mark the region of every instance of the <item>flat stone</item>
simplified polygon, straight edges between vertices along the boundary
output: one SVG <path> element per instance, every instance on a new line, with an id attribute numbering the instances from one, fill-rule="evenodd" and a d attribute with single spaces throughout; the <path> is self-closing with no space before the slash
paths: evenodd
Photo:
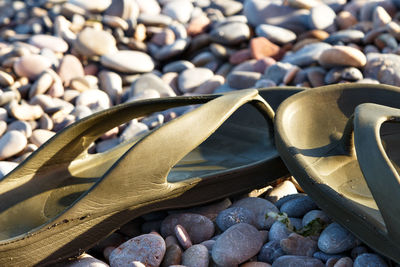
<path id="1" fill-rule="evenodd" d="M 353 248 L 360 244 L 360 241 L 353 235 L 343 227 L 336 223 L 332 223 L 326 228 L 322 232 L 318 240 L 318 246 L 321 251 L 331 254 L 340 253 L 344 252 Z"/>
<path id="2" fill-rule="evenodd" d="M 167 26 L 171 24 L 172 22 L 172 18 L 166 15 L 160 14 L 140 13 L 140 14 L 138 17 L 138 23 L 141 23 L 147 26 Z"/>
<path id="3" fill-rule="evenodd" d="M 319 260 L 311 257 L 303 256 L 284 255 L 280 257 L 273 262 L 272 267 L 285 267 L 289 266 L 304 267 L 324 267 L 325 265 Z"/>
<path id="4" fill-rule="evenodd" d="M 56 134 L 55 133 L 55 132 L 43 129 L 35 129 L 29 139 L 29 141 L 39 147 Z"/>
<path id="5" fill-rule="evenodd" d="M 267 191 L 266 198 L 269 201 L 273 203 L 277 202 L 278 200 L 287 195 L 296 194 L 297 192 L 297 190 L 295 186 L 291 181 L 287 180 L 279 184 L 271 190 L 269 191 Z"/>
<path id="6" fill-rule="evenodd" d="M 329 37 L 324 40 L 324 42 L 326 42 L 330 44 L 337 44 L 338 42 L 349 43 L 360 43 L 364 39 L 365 35 L 362 31 L 349 29 L 347 30 L 343 30 L 332 33 Z"/>
<path id="7" fill-rule="evenodd" d="M 183 53 L 188 46 L 190 42 L 190 39 L 186 38 L 180 38 L 182 39 L 177 39 L 176 41 L 169 45 L 164 46 L 155 53 L 154 54 L 154 58 L 161 61 L 169 59 L 179 55 Z"/>
<path id="8" fill-rule="evenodd" d="M 114 53 L 101 56 L 101 64 L 104 66 L 117 71 L 128 73 L 134 73 L 149 72 L 154 69 L 154 63 L 151 57 L 143 52 L 137 51 L 124 50 L 122 51 L 118 51 Z"/>
<path id="9" fill-rule="evenodd" d="M 336 261 L 343 257 L 347 256 L 346 255 L 342 253 L 343 254 L 328 254 L 321 251 L 318 251 L 313 254 L 313 257 L 319 259 L 324 262 L 329 263 L 327 262 L 331 259 L 336 259 Z"/>
<path id="10" fill-rule="evenodd" d="M 302 67 L 310 65 L 317 62 L 320 57 L 321 54 L 326 50 L 331 48 L 331 45 L 330 45 L 326 43 L 319 42 L 318 42 L 306 45 L 302 48 L 295 52 L 290 54 L 287 53 L 284 57 L 282 61 L 283 62 L 285 62 Z"/>
<path id="11" fill-rule="evenodd" d="M 29 91 L 29 98 L 31 98 L 34 96 L 39 94 L 43 94 L 47 92 L 53 84 L 54 82 L 53 76 L 49 73 L 47 72 L 43 72 L 36 80 L 31 87 Z"/>
<path id="12" fill-rule="evenodd" d="M 179 61 L 174 61 L 165 65 L 163 68 L 163 72 L 166 73 L 171 72 L 175 72 L 179 73 L 187 69 L 193 68 L 195 67 L 193 63 L 189 61 L 185 60 L 177 60 Z"/>
<path id="13" fill-rule="evenodd" d="M 175 20 L 180 21 L 178 22 L 184 23 L 188 22 L 191 16 L 191 14 L 193 10 L 193 6 L 191 2 L 183 0 L 172 0 L 174 1 L 169 1 L 163 6 L 162 13 L 170 17 Z"/>
<path id="14" fill-rule="evenodd" d="M 271 42 L 267 39 L 264 37 L 257 37 L 250 40 L 250 47 L 251 55 L 253 58 L 258 60 L 263 58 L 266 57 L 272 57 L 277 56 L 280 50 L 279 46 Z"/>
<path id="15" fill-rule="evenodd" d="M 8 158 L 17 154 L 23 150 L 27 144 L 27 140 L 24 134 L 18 131 L 9 131 L 4 134 L 0 139 L 0 160 L 3 160 Z"/>
<path id="16" fill-rule="evenodd" d="M 50 68 L 51 64 L 50 60 L 43 56 L 39 55 L 32 54 L 30 55 L 25 55 L 16 60 L 13 66 L 13 68 L 16 74 L 21 77 L 27 77 L 32 80 L 39 76 L 43 71 L 49 68 Z"/>
<path id="17" fill-rule="evenodd" d="M 172 44 L 175 40 L 175 32 L 168 28 L 164 28 L 161 32 L 158 32 L 153 35 L 150 41 L 150 42 L 155 44 L 159 46 L 169 45 Z"/>
<path id="18" fill-rule="evenodd" d="M 212 252 L 212 258 L 215 263 L 222 266 L 236 266 L 241 263 L 246 261 L 258 253 L 262 246 L 262 238 L 260 233 L 255 227 L 245 223 L 240 223 L 231 227 L 223 233 L 220 236 L 216 241 L 213 247 Z"/>
<path id="19" fill-rule="evenodd" d="M 103 91 L 96 89 L 91 89 L 83 92 L 78 96 L 75 102 L 77 107 L 78 106 L 80 105 L 89 107 L 92 111 L 98 111 L 102 110 L 107 109 L 111 106 L 111 102 L 109 96 Z"/>
<path id="20" fill-rule="evenodd" d="M 281 45 L 295 41 L 297 37 L 295 33 L 285 28 L 272 25 L 265 24 L 261 24 L 256 27 L 255 31 L 258 36 L 264 37 L 266 38 L 273 43 Z"/>
<path id="21" fill-rule="evenodd" d="M 265 79 L 272 80 L 275 84 L 279 84 L 283 83 L 285 78 L 288 74 L 295 66 L 291 65 L 293 64 L 287 63 L 277 62 L 266 69 L 264 74 L 263 77 Z"/>
<path id="22" fill-rule="evenodd" d="M 285 253 L 282 249 L 280 245 L 280 241 L 276 240 L 272 240 L 263 245 L 263 246 L 260 251 L 257 258 L 260 261 L 265 262 L 272 263 L 278 258 L 284 255 L 285 255 Z"/>
<path id="23" fill-rule="evenodd" d="M 379 256 L 377 254 L 369 253 L 365 253 L 360 255 L 355 259 L 353 267 L 358 267 L 369 266 L 384 267 L 388 267 L 388 266 L 384 260 Z"/>
<path id="24" fill-rule="evenodd" d="M 285 212 L 289 217 L 298 217 L 298 218 L 302 217 L 308 212 L 314 209 L 318 208 L 314 201 L 308 196 L 303 196 L 288 201 L 283 204 L 280 209 L 281 212 Z"/>
<path id="25" fill-rule="evenodd" d="M 215 230 L 214 225 L 211 220 L 204 216 L 198 214 L 190 213 L 184 213 L 180 214 L 174 214 L 170 215 L 163 220 L 161 227 L 161 235 L 166 236 L 173 235 L 175 226 L 179 224 L 185 228 L 188 233 L 193 244 L 197 244 L 209 239 L 213 236 Z"/>
<path id="26" fill-rule="evenodd" d="M 94 267 L 108 267 L 109 265 L 104 262 L 99 260 L 88 254 L 84 253 L 84 254 L 80 256 L 76 259 L 64 265 L 66 267 L 89 267 L 87 266 Z"/>
<path id="27" fill-rule="evenodd" d="M 173 89 L 160 78 L 154 74 L 152 73 L 148 73 L 140 76 L 137 80 L 132 83 L 130 88 L 130 92 L 132 96 L 138 95 L 146 90 L 151 89 L 155 90 L 163 97 L 171 96 L 175 96 L 176 95 Z"/>
<path id="28" fill-rule="evenodd" d="M 108 94 L 113 103 L 117 103 L 118 102 L 123 91 L 122 83 L 122 79 L 120 75 L 114 72 L 104 70 L 99 73 L 100 88 Z"/>
<path id="29" fill-rule="evenodd" d="M 41 49 L 47 48 L 55 52 L 63 53 L 67 51 L 69 47 L 68 48 L 68 43 L 66 42 L 61 38 L 60 37 L 43 34 L 37 34 L 33 36 L 29 39 L 29 43 Z"/>
<path id="30" fill-rule="evenodd" d="M 197 245 L 192 246 L 185 251 L 182 256 L 182 265 L 189 267 L 208 267 L 209 263 L 209 255 L 207 247 L 201 244 L 197 244 Z"/>
<path id="31" fill-rule="evenodd" d="M 264 199 L 256 197 L 249 197 L 240 200 L 233 204 L 232 207 L 239 207 L 246 208 L 250 210 L 256 215 L 256 219 L 255 223 L 256 223 L 258 229 L 269 229 L 274 222 L 273 218 L 266 218 L 266 216 L 264 216 L 270 212 L 279 212 L 275 205 L 268 201 Z"/>
<path id="32" fill-rule="evenodd" d="M 309 27 L 312 29 L 317 29 L 324 30 L 330 28 L 334 24 L 336 16 L 336 14 L 329 6 L 321 4 L 311 8 L 310 13 L 308 20 Z"/>
<path id="33" fill-rule="evenodd" d="M 400 86 L 400 55 L 391 54 L 369 53 L 367 56 L 367 63 L 364 69 L 364 77 L 377 80 L 381 83 L 397 86 Z"/>
<path id="34" fill-rule="evenodd" d="M 87 57 L 97 56 L 101 56 L 107 54 L 114 53 L 117 51 L 115 38 L 109 33 L 105 31 L 101 30 L 94 29 L 94 28 L 87 27 L 79 33 L 75 42 L 74 43 L 74 47 L 78 52 L 80 54 Z"/>
<path id="35" fill-rule="evenodd" d="M 257 72 L 243 71 L 232 71 L 227 77 L 227 84 L 232 88 L 239 89 L 243 89 L 250 88 L 254 87 L 256 82 L 260 79 L 262 75 L 261 74 Z"/>
<path id="36" fill-rule="evenodd" d="M 7 131 L 10 131 L 15 130 L 20 132 L 24 134 L 26 138 L 29 138 L 32 134 L 32 127 L 29 123 L 25 121 L 21 121 L 17 120 L 9 124 L 7 128 Z"/>
<path id="37" fill-rule="evenodd" d="M 219 213 L 216 219 L 216 222 L 219 228 L 223 231 L 227 230 L 230 227 L 238 223 L 247 223 L 251 225 L 254 225 L 255 218 L 255 214 L 251 211 L 245 208 L 239 207 L 232 207 L 234 208 L 229 208 Z"/>
<path id="38" fill-rule="evenodd" d="M 73 78 L 80 77 L 84 77 L 84 70 L 82 64 L 78 58 L 76 56 L 68 54 L 63 57 L 59 66 L 57 72 L 59 76 L 65 85 L 68 86 L 70 82 Z"/>
<path id="39" fill-rule="evenodd" d="M 281 247 L 284 252 L 289 255 L 293 255 L 304 256 L 312 257 L 313 255 L 317 250 L 318 248 L 317 243 L 318 242 L 308 237 L 304 237 L 298 234 L 294 233 L 292 233 L 286 239 L 282 239 L 280 242 Z"/>
<path id="40" fill-rule="evenodd" d="M 211 94 L 219 87 L 225 82 L 225 78 L 223 76 L 219 75 L 214 75 L 214 76 L 196 88 L 193 92 L 193 93 L 198 94 Z"/>
<path id="41" fill-rule="evenodd" d="M 366 65 L 367 59 L 365 55 L 362 52 L 355 48 L 347 46 L 334 46 L 326 50 L 321 53 L 318 61 L 321 66 L 326 67 L 345 66 L 362 67 Z"/>
<path id="42" fill-rule="evenodd" d="M 228 45 L 236 45 L 240 43 L 249 39 L 250 35 L 250 29 L 248 25 L 244 23 L 236 22 L 232 22 L 230 23 L 224 24 L 212 30 L 210 33 L 211 40 L 218 43 Z"/>
<path id="43" fill-rule="evenodd" d="M 184 93 L 193 92 L 196 88 L 204 83 L 214 76 L 213 72 L 210 70 L 206 68 L 190 68 L 192 69 L 183 70 L 185 71 L 181 72 L 178 78 L 178 86 L 180 91 Z"/>
<path id="44" fill-rule="evenodd" d="M 11 102 L 9 108 L 10 108 L 10 112 L 13 117 L 19 120 L 27 121 L 39 119 L 43 114 L 44 112 L 42 108 L 38 105 L 31 105 L 24 102 L 20 104 L 16 102 Z"/>
<path id="45" fill-rule="evenodd" d="M 133 261 L 137 261 L 141 263 L 145 264 L 150 267 L 156 267 L 160 265 L 165 253 L 166 249 L 165 243 L 162 237 L 158 235 L 152 234 L 144 234 L 131 239 L 127 241 L 112 251 L 109 261 L 111 266 L 129 266 Z"/>
<path id="46" fill-rule="evenodd" d="M 112 0 L 93 0 L 89 1 L 81 0 L 69 0 L 68 2 L 72 4 L 76 5 L 86 10 L 91 12 L 98 13 L 105 11 L 111 4 Z"/>

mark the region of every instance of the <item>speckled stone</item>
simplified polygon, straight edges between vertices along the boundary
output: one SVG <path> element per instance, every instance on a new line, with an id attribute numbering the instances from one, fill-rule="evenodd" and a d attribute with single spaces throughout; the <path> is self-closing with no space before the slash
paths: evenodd
<path id="1" fill-rule="evenodd" d="M 318 246 L 321 251 L 331 254 L 340 253 L 344 252 L 353 248 L 360 244 L 360 242 L 357 238 L 344 228 L 337 223 L 333 223 L 326 227 L 322 232 L 318 240 Z"/>
<path id="2" fill-rule="evenodd" d="M 238 223 L 247 223 L 253 225 L 254 225 L 255 218 L 255 214 L 251 211 L 245 208 L 239 207 L 232 207 L 234 208 L 229 208 L 219 213 L 216 219 L 216 222 L 219 228 L 223 231 L 224 231 L 233 225 L 237 224 Z"/>
<path id="3" fill-rule="evenodd" d="M 288 201 L 283 204 L 280 209 L 281 212 L 285 212 L 289 217 L 301 217 L 305 215 L 308 212 L 314 209 L 318 208 L 314 201 L 308 196 L 302 196 L 304 197 L 299 197 Z"/>
<path id="4" fill-rule="evenodd" d="M 198 214 L 188 213 L 184 213 L 180 214 L 172 214 L 165 218 L 162 223 L 161 228 L 161 234 L 166 237 L 166 236 L 173 235 L 175 226 L 178 224 L 182 225 L 185 228 L 189 235 L 193 244 L 197 244 L 209 239 L 213 236 L 215 230 L 214 225 L 211 220 L 204 216 Z"/>
<path id="5" fill-rule="evenodd" d="M 110 266 L 114 267 L 121 266 L 128 266 L 133 261 L 138 261 L 151 267 L 156 267 L 160 265 L 163 258 L 166 250 L 165 243 L 162 237 L 158 235 L 152 234 L 144 234 L 131 239 L 127 241 L 112 251 L 110 258 Z"/>
<path id="6" fill-rule="evenodd" d="M 212 257 L 214 262 L 219 265 L 224 266 L 235 266 L 249 259 L 258 253 L 262 246 L 262 238 L 260 233 L 255 227 L 245 223 L 240 223 L 231 227 L 222 234 L 220 236 L 216 241 L 213 247 L 212 252 Z"/>
<path id="7" fill-rule="evenodd" d="M 267 218 L 264 216 L 270 212 L 279 212 L 275 205 L 268 201 L 264 199 L 256 197 L 248 197 L 250 198 L 245 198 L 238 201 L 231 206 L 234 207 L 239 207 L 246 208 L 253 212 L 254 213 L 256 217 L 256 221 L 255 222 L 257 226 L 255 226 L 259 229 L 269 229 L 273 223 L 274 222 L 273 218 Z"/>
<path id="8" fill-rule="evenodd" d="M 273 262 L 272 267 L 286 267 L 290 266 L 303 267 L 324 267 L 324 265 L 320 260 L 313 258 L 305 256 L 304 256 L 285 255 L 280 257 Z"/>
<path id="9" fill-rule="evenodd" d="M 201 244 L 197 244 L 197 245 L 192 246 L 183 253 L 182 258 L 182 265 L 189 267 L 208 267 L 209 263 L 209 255 L 207 247 Z"/>
<path id="10" fill-rule="evenodd" d="M 377 254 L 369 253 L 365 253 L 360 255 L 355 259 L 353 267 L 363 267 L 367 266 L 382 267 L 388 267 L 388 266 L 384 260 L 379 256 Z"/>
<path id="11" fill-rule="evenodd" d="M 151 57 L 143 52 L 138 51 L 126 50 L 118 51 L 114 53 L 109 54 L 101 56 L 101 64 L 104 66 L 117 71 L 128 73 L 136 73 L 149 72 L 154 69 L 154 63 Z"/>

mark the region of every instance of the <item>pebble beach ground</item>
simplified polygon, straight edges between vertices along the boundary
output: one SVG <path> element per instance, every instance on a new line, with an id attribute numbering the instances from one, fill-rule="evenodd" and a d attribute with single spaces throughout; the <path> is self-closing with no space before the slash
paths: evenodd
<path id="1" fill-rule="evenodd" d="M 41 0 L 13 1 L 1 0 L 0 5 L 0 177 L 4 176 L 56 133 L 72 123 L 93 113 L 117 104 L 143 99 L 182 95 L 208 94 L 248 88 L 261 88 L 286 85 L 308 87 L 347 82 L 400 85 L 400 0 L 394 0 L 157 0 Z M 270 266 L 332 266 L 336 267 L 395 266 L 392 262 L 377 254 L 332 220 L 290 178 L 247 195 L 224 200 L 205 206 L 182 211 L 164 211 L 146 215 L 127 224 L 78 259 L 63 263 L 62 266 L 184 266 L 190 267 L 217 266 L 265 267 Z M 90 149 L 90 153 L 101 153 L 154 128 L 184 113 L 188 110 L 180 108 L 154 114 L 148 117 L 135 120 L 106 132 Z M 285 212 L 288 217 L 282 217 L 278 212 Z"/>

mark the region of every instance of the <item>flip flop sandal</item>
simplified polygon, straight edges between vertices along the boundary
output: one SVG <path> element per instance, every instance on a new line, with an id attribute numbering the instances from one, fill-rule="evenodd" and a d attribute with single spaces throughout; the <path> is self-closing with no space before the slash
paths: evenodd
<path id="1" fill-rule="evenodd" d="M 277 178 L 285 176 L 288 172 L 275 149 L 271 133 L 274 111 L 258 94 L 257 90 L 242 90 L 237 92 L 222 95 L 199 96 L 144 100 L 120 105 L 85 118 L 58 133 L 0 181 L 0 266 L 33 266 L 49 264 L 84 251 L 132 219 L 146 213 L 161 209 L 187 207 L 208 202 L 234 194 L 265 186 Z M 88 154 L 87 148 L 105 132 L 134 118 L 175 107 L 203 103 L 203 105 L 163 125 L 135 141 L 121 145 L 107 152 L 98 154 Z M 264 93 L 277 106 L 281 100 L 281 93 Z M 287 95 L 295 93 L 299 89 L 288 89 Z"/>
<path id="2" fill-rule="evenodd" d="M 287 167 L 302 187 L 315 201 L 319 206 L 356 236 L 376 251 L 400 263 L 400 199 L 400 178 L 398 172 L 400 168 L 400 125 L 395 123 L 400 121 L 400 105 L 400 88 L 381 85 L 343 84 L 323 87 L 305 91 L 293 96 L 282 103 L 279 108 L 275 120 L 276 146 Z"/>

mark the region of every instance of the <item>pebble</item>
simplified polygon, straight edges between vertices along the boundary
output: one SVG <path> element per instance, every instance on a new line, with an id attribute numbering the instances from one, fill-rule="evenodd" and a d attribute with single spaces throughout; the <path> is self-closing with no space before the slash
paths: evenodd
<path id="1" fill-rule="evenodd" d="M 175 235 L 179 243 L 185 250 L 191 247 L 192 245 L 192 241 L 191 243 L 190 237 L 184 227 L 178 224 L 174 227 Z"/>
<path id="2" fill-rule="evenodd" d="M 191 2 L 183 0 L 172 0 L 174 1 L 169 1 L 163 6 L 162 13 L 169 16 L 169 17 L 182 23 L 184 23 L 188 22 L 191 17 L 191 13 L 193 9 L 193 6 Z"/>
<path id="3" fill-rule="evenodd" d="M 261 24 L 256 27 L 255 31 L 258 37 L 259 36 L 264 37 L 266 38 L 273 43 L 281 45 L 295 41 L 297 37 L 295 33 L 285 28 L 272 25 L 265 24 Z"/>
<path id="4" fill-rule="evenodd" d="M 55 132 L 43 129 L 35 129 L 29 139 L 29 141 L 39 147 L 56 134 L 55 133 Z"/>
<path id="5" fill-rule="evenodd" d="M 280 211 L 285 213 L 290 217 L 302 217 L 308 212 L 312 210 L 317 208 L 317 206 L 313 200 L 308 196 L 304 196 L 293 199 L 292 199 L 286 202 L 280 207 Z"/>
<path id="6" fill-rule="evenodd" d="M 107 54 L 115 53 L 117 51 L 115 38 L 109 33 L 105 31 L 101 30 L 94 29 L 87 26 L 83 31 L 81 31 L 77 37 L 76 41 L 74 43 L 74 47 L 78 52 L 80 54 L 87 57 L 97 56 L 101 56 Z"/>
<path id="7" fill-rule="evenodd" d="M 270 228 L 268 234 L 268 239 L 271 241 L 280 241 L 289 237 L 289 236 L 292 232 L 288 227 L 287 229 L 286 225 L 279 221 L 275 221 Z"/>
<path id="8" fill-rule="evenodd" d="M 114 70 L 126 73 L 136 73 L 149 72 L 154 69 L 154 63 L 151 57 L 143 52 L 137 51 L 124 50 L 122 51 L 118 51 L 114 53 L 108 54 L 101 56 L 101 64 L 106 67 Z"/>
<path id="9" fill-rule="evenodd" d="M 231 88 L 240 89 L 244 89 L 254 87 L 255 83 L 260 79 L 262 75 L 260 73 L 247 71 L 232 71 L 227 77 L 227 83 Z"/>
<path id="10" fill-rule="evenodd" d="M 27 144 L 27 140 L 24 134 L 19 131 L 17 131 L 13 130 L 13 131 L 6 132 L 0 139 L 0 160 L 3 160 L 17 154 L 23 150 Z"/>
<path id="11" fill-rule="evenodd" d="M 322 251 L 330 254 L 341 253 L 351 249 L 359 245 L 359 240 L 353 235 L 340 225 L 336 223 L 332 223 L 326 228 L 322 232 L 318 240 L 318 248 Z"/>
<path id="12" fill-rule="evenodd" d="M 95 13 L 99 13 L 104 11 L 110 6 L 112 1 L 110 0 L 94 0 L 90 1 L 80 0 L 69 0 L 68 2 L 83 8 L 84 9 L 91 12 Z"/>
<path id="13" fill-rule="evenodd" d="M 263 262 L 248 262 L 243 264 L 242 263 L 241 267 L 271 267 L 271 265 L 267 263 Z"/>
<path id="14" fill-rule="evenodd" d="M 282 62 L 289 63 L 302 67 L 310 65 L 317 62 L 324 51 L 330 49 L 331 47 L 332 46 L 326 43 L 319 42 L 306 45 L 302 48 L 295 52 L 290 54 L 286 54 L 283 59 Z"/>
<path id="15" fill-rule="evenodd" d="M 304 215 L 302 219 L 302 225 L 305 226 L 312 221 L 318 218 L 323 222 L 328 224 L 329 222 L 330 224 L 331 220 L 329 216 L 323 211 L 319 210 L 311 210 Z"/>
<path id="16" fill-rule="evenodd" d="M 90 89 L 83 92 L 77 97 L 75 102 L 77 106 L 85 106 L 89 107 L 92 111 L 98 111 L 106 109 L 110 107 L 111 106 L 111 102 L 109 96 L 103 91 L 96 89 Z"/>
<path id="17" fill-rule="evenodd" d="M 332 259 L 332 260 L 335 259 L 336 261 L 340 259 L 341 258 L 347 256 L 344 254 L 328 254 L 321 251 L 318 251 L 313 254 L 313 257 L 319 259 L 324 262 L 327 262 Z"/>
<path id="18" fill-rule="evenodd" d="M 119 103 L 123 90 L 123 85 L 121 76 L 114 72 L 104 70 L 99 73 L 99 76 L 100 88 L 108 94 L 113 103 Z"/>
<path id="19" fill-rule="evenodd" d="M 277 56 L 280 50 L 279 46 L 269 41 L 267 38 L 263 37 L 257 37 L 250 40 L 250 49 L 252 58 L 257 59 L 261 59 L 265 57 L 272 57 Z"/>
<path id="20" fill-rule="evenodd" d="M 236 45 L 240 43 L 249 39 L 250 35 L 250 29 L 248 25 L 244 23 L 236 22 L 232 22 L 230 23 L 224 24 L 212 30 L 210 33 L 211 40 L 218 43 L 226 45 Z"/>
<path id="21" fill-rule="evenodd" d="M 362 52 L 355 48 L 347 46 L 335 46 L 322 52 L 320 56 L 318 61 L 321 66 L 326 67 L 345 66 L 362 67 L 366 64 L 367 60 L 366 56 Z"/>
<path id="22" fill-rule="evenodd" d="M 179 61 L 174 61 L 165 65 L 163 68 L 163 72 L 166 73 L 171 72 L 175 72 L 179 73 L 185 70 L 190 69 L 195 67 L 193 63 L 189 61 L 185 60 L 177 60 Z"/>
<path id="23" fill-rule="evenodd" d="M 286 254 L 291 255 L 295 255 L 312 257 L 315 252 L 318 250 L 317 241 L 315 241 L 310 238 L 301 236 L 301 235 L 295 233 L 291 233 L 288 237 L 288 238 L 280 240 L 280 245 L 282 249 Z"/>
<path id="24" fill-rule="evenodd" d="M 350 254 L 353 260 L 359 256 L 360 255 L 364 253 L 367 253 L 368 252 L 368 248 L 365 246 L 362 245 L 355 247 L 352 249 Z"/>
<path id="25" fill-rule="evenodd" d="M 308 24 L 311 29 L 316 29 L 325 30 L 333 26 L 335 21 L 336 15 L 336 14 L 329 6 L 321 4 L 311 8 L 309 17 L 308 18 Z"/>
<path id="26" fill-rule="evenodd" d="M 84 70 L 82 64 L 78 58 L 76 56 L 72 55 L 68 55 L 64 56 L 58 68 L 57 72 L 59 76 L 65 85 L 68 86 L 70 82 L 73 78 L 80 77 L 84 77 Z"/>
<path id="27" fill-rule="evenodd" d="M 353 267 L 362 267 L 367 266 L 382 267 L 386 267 L 388 266 L 382 258 L 376 254 L 369 253 L 365 253 L 360 255 L 355 259 Z"/>
<path id="28" fill-rule="evenodd" d="M 99 260 L 88 254 L 84 253 L 84 254 L 80 256 L 75 260 L 69 263 L 64 265 L 66 267 L 108 267 L 109 265 L 104 262 Z"/>
<path id="29" fill-rule="evenodd" d="M 182 256 L 182 265 L 189 267 L 208 267 L 209 265 L 209 253 L 207 247 L 201 244 L 197 244 L 197 245 L 192 246 L 185 251 Z"/>
<path id="30" fill-rule="evenodd" d="M 180 214 L 174 214 L 170 215 L 164 219 L 161 225 L 161 235 L 166 236 L 173 235 L 175 226 L 178 224 L 182 225 L 188 233 L 193 244 L 198 244 L 206 240 L 210 239 L 213 235 L 215 230 L 214 225 L 211 220 L 204 216 L 198 214 L 190 213 L 184 213 Z"/>
<path id="31" fill-rule="evenodd" d="M 112 251 L 109 260 L 111 266 L 128 266 L 133 261 L 138 261 L 151 267 L 155 267 L 160 265 L 163 258 L 166 250 L 165 243 L 162 237 L 158 235 L 152 234 L 144 234 L 131 239 L 125 242 L 121 245 Z"/>
<path id="32" fill-rule="evenodd" d="M 157 91 L 160 95 L 162 97 L 174 96 L 176 95 L 174 91 L 169 85 L 165 84 L 161 78 L 152 73 L 148 73 L 141 75 L 138 79 L 131 84 L 130 91 L 132 96 L 138 95 L 139 94 L 146 90 L 152 89 Z"/>
<path id="33" fill-rule="evenodd" d="M 234 208 L 230 208 L 226 209 L 219 213 L 216 219 L 216 223 L 221 230 L 224 231 L 226 230 L 233 225 L 240 223 L 247 223 L 251 225 L 254 225 L 255 218 L 255 214 L 251 211 L 245 208 L 239 207 L 232 207 Z"/>
<path id="34" fill-rule="evenodd" d="M 345 30 L 338 31 L 336 32 L 331 34 L 328 38 L 324 39 L 324 42 L 331 44 L 336 44 L 340 42 L 345 43 L 358 43 L 362 42 L 365 36 L 365 35 L 362 31 L 358 30 L 347 29 Z"/>
<path id="35" fill-rule="evenodd" d="M 127 142 L 133 139 L 135 139 L 136 136 L 139 136 L 148 132 L 149 129 L 147 125 L 143 123 L 134 121 L 131 121 L 123 131 L 119 137 L 119 142 L 124 143 L 122 142 Z"/>
<path id="36" fill-rule="evenodd" d="M 335 263 L 336 264 L 332 267 L 353 267 L 353 260 L 351 258 L 347 257 L 344 257 L 340 259 Z"/>
<path id="37" fill-rule="evenodd" d="M 212 249 L 212 258 L 215 263 L 221 266 L 235 266 L 246 261 L 258 253 L 262 246 L 262 238 L 260 233 L 255 227 L 245 223 L 240 223 L 234 225 L 224 232 L 220 236 L 216 241 Z"/>
<path id="38" fill-rule="evenodd" d="M 12 76 L 6 72 L 2 71 L 0 71 L 0 86 L 6 87 L 12 85 L 14 83 L 14 79 L 13 76 Z"/>
<path id="39" fill-rule="evenodd" d="M 265 262 L 272 263 L 278 258 L 284 255 L 285 255 L 285 253 L 281 247 L 280 245 L 280 241 L 276 240 L 270 240 L 270 241 L 265 244 L 264 244 L 259 253 L 257 259 L 260 261 Z"/>
<path id="40" fill-rule="evenodd" d="M 382 83 L 396 86 L 400 86 L 400 79 L 399 72 L 396 70 L 400 69 L 400 56 L 393 54 L 387 54 L 369 53 L 367 56 L 367 63 L 364 69 L 364 76 L 367 78 L 375 79 Z"/>
<path id="41" fill-rule="evenodd" d="M 255 214 L 256 218 L 255 222 L 258 229 L 269 229 L 273 223 L 274 222 L 273 218 L 267 218 L 264 216 L 270 212 L 278 212 L 278 210 L 275 206 L 275 205 L 268 201 L 264 199 L 256 197 L 250 197 L 239 200 L 231 206 L 233 207 L 240 207 L 245 208 L 251 211 Z"/>
<path id="42" fill-rule="evenodd" d="M 304 267 L 322 267 L 326 266 L 319 260 L 311 257 L 303 256 L 285 255 L 280 257 L 273 262 L 272 267 L 285 267 L 289 266 Z"/>
<path id="43" fill-rule="evenodd" d="M 199 86 L 213 77 L 214 75 L 212 71 L 206 68 L 190 68 L 181 72 L 178 78 L 178 86 L 180 91 L 184 93 L 188 93 L 192 92 Z"/>
<path id="44" fill-rule="evenodd" d="M 29 123 L 25 121 L 21 121 L 17 120 L 9 124 L 7 128 L 7 131 L 10 131 L 15 130 L 20 132 L 24 134 L 26 138 L 29 138 L 32 134 L 32 127 Z"/>
<path id="45" fill-rule="evenodd" d="M 36 78 L 45 70 L 49 68 L 50 68 L 51 64 L 50 60 L 43 56 L 39 55 L 31 54 L 33 55 L 26 55 L 21 57 L 14 63 L 13 67 L 16 74 L 21 77 L 27 77 L 32 80 Z"/>
<path id="46" fill-rule="evenodd" d="M 67 51 L 69 47 L 68 48 L 68 43 L 61 38 L 60 37 L 42 34 L 36 34 L 38 35 L 34 35 L 29 39 L 29 43 L 41 49 L 47 48 L 55 52 L 63 53 Z"/>

